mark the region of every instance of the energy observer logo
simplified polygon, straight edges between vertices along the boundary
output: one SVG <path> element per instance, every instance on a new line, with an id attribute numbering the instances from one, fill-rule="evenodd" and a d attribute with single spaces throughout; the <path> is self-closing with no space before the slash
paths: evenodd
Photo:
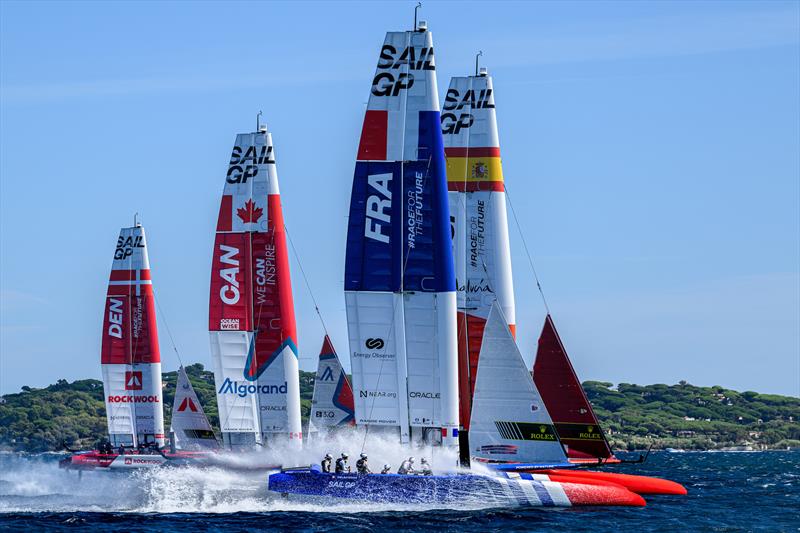
<path id="1" fill-rule="evenodd" d="M 378 350 L 382 349 L 385 345 L 384 339 L 379 338 L 368 338 L 365 342 L 365 348 L 373 350 Z"/>

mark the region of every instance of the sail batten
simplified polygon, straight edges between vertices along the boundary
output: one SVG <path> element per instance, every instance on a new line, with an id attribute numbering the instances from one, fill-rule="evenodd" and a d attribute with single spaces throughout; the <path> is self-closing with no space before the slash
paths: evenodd
<path id="1" fill-rule="evenodd" d="M 345 269 L 345 292 L 357 425 L 393 427 L 402 442 L 434 435 L 436 441 L 453 446 L 458 425 L 455 320 L 455 279 L 453 268 L 443 146 L 431 32 L 388 32 L 381 50 L 360 138 L 351 198 Z"/>
<path id="2" fill-rule="evenodd" d="M 285 233 L 271 133 L 263 131 L 238 135 L 232 152 L 220 207 L 213 254 L 209 308 L 209 327 L 221 428 L 226 446 L 244 447 L 257 443 L 267 443 L 276 438 L 287 438 L 300 444 L 301 438 L 297 336 Z"/>

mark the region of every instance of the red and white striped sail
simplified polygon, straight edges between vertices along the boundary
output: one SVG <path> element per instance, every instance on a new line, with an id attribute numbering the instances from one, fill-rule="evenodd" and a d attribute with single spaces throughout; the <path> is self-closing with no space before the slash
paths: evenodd
<path id="1" fill-rule="evenodd" d="M 231 156 L 222 198 L 213 253 L 209 310 L 209 325 L 221 429 L 226 446 L 233 447 L 264 443 L 279 437 L 301 444 L 302 436 L 300 418 L 299 376 L 297 354 L 297 336 L 285 232 L 271 134 L 264 128 L 258 132 L 238 135 Z"/>
<path id="2" fill-rule="evenodd" d="M 482 68 L 480 76 L 452 77 L 446 96 L 442 113 L 442 128 L 447 159 L 447 173 L 458 296 L 459 379 L 460 417 L 462 428 L 469 429 L 472 397 L 485 324 L 493 302 L 497 301 L 513 335 L 515 331 L 515 312 L 505 193 L 501 162 L 492 79 Z"/>
<path id="3" fill-rule="evenodd" d="M 136 445 L 144 443 L 164 444 L 163 405 L 161 368 L 153 290 L 144 229 L 141 225 L 121 229 L 114 255 L 106 299 L 103 324 L 101 359 L 109 437 L 113 445 Z"/>

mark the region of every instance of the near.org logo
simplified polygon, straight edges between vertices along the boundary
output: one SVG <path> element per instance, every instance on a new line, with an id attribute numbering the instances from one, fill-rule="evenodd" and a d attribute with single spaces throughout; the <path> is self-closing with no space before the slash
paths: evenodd
<path id="1" fill-rule="evenodd" d="M 368 349 L 378 350 L 384 348 L 384 340 L 380 338 L 368 338 L 365 342 L 365 347 Z"/>

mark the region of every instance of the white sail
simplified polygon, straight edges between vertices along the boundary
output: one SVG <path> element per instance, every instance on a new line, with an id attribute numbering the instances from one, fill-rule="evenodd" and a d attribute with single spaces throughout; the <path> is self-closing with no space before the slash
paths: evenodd
<path id="1" fill-rule="evenodd" d="M 458 398 L 455 279 L 450 241 L 450 226 L 444 156 L 432 36 L 422 25 L 417 31 L 388 32 L 379 56 L 365 115 L 352 188 L 345 269 L 345 291 L 357 425 L 395 427 L 401 441 L 424 440 L 450 446 L 457 444 Z"/>
<path id="2" fill-rule="evenodd" d="M 568 463 L 565 453 L 546 408 L 521 355 L 500 308 L 497 304 L 493 304 L 485 326 L 480 354 L 472 408 L 469 437 L 471 457 L 479 461 L 517 462 L 560 465 Z"/>
<path id="3" fill-rule="evenodd" d="M 176 447 L 180 449 L 196 450 L 201 449 L 215 449 L 219 447 L 211 425 L 193 388 L 183 366 L 181 366 L 178 371 L 172 415 L 170 432 L 173 436 Z"/>

